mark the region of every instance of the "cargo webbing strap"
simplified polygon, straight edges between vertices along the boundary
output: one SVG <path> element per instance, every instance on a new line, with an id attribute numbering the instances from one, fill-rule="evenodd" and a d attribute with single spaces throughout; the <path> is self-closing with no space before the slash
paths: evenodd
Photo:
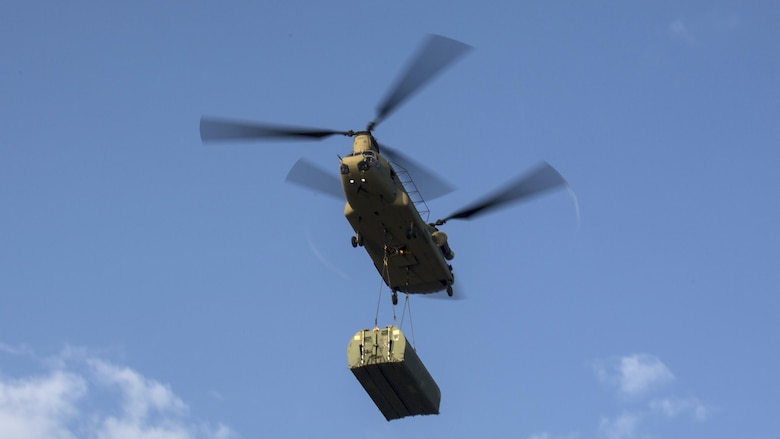
<path id="1" fill-rule="evenodd" d="M 381 301 L 383 285 L 384 281 L 380 279 L 380 283 L 378 299 L 376 310 L 374 325 L 374 327 L 378 327 L 378 317 Z M 386 258 L 385 259 L 385 267 L 387 267 Z"/>
<path id="2" fill-rule="evenodd" d="M 402 311 L 401 322 L 398 327 L 401 328 L 403 327 L 404 317 L 406 313 L 407 307 L 409 314 L 409 321 L 412 337 L 411 344 L 412 348 L 416 351 L 416 345 L 414 333 L 413 323 L 411 309 L 410 295 L 407 292 L 405 295 L 405 300 L 404 307 Z"/>
<path id="3" fill-rule="evenodd" d="M 383 275 L 380 281 L 379 293 L 377 306 L 375 316 L 374 327 L 378 327 L 378 318 L 381 302 L 383 288 L 385 283 L 384 278 L 387 278 L 387 284 L 391 286 L 389 275 L 388 254 L 386 250 L 385 252 L 383 263 Z M 393 321 L 397 326 L 397 319 L 395 310 L 395 306 L 393 306 Z"/>
<path id="4" fill-rule="evenodd" d="M 409 316 L 409 322 L 412 335 L 412 340 L 411 347 L 416 350 L 416 343 L 412 318 L 410 297 L 408 291 L 408 266 L 407 268 L 407 292 L 405 292 L 405 300 L 402 312 L 401 321 L 399 325 L 396 313 L 395 305 L 392 306 L 393 314 L 393 324 L 399 328 L 403 327 L 403 323 L 408 308 Z M 382 293 L 384 286 L 384 278 L 380 282 L 378 299 L 375 316 L 374 327 L 378 327 L 378 319 L 381 303 Z M 389 277 L 388 257 L 388 253 L 385 252 L 383 263 L 383 272 L 384 276 L 381 276 L 387 278 L 388 284 L 391 284 Z"/>
<path id="5" fill-rule="evenodd" d="M 411 311 L 411 305 L 409 293 L 408 294 L 409 288 L 409 268 L 407 265 L 406 270 L 406 279 L 405 300 L 404 307 L 402 311 L 401 323 L 398 327 L 403 327 L 403 323 L 405 314 L 408 307 L 409 313 L 409 317 L 410 326 L 412 334 L 412 348 L 415 349 L 414 331 L 413 326 Z"/>

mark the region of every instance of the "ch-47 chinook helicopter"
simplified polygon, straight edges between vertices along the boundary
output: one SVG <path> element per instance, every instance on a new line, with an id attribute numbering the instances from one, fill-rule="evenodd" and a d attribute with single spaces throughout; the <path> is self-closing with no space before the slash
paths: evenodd
<path id="1" fill-rule="evenodd" d="M 446 234 L 437 228 L 448 221 L 458 219 L 469 219 L 489 211 L 552 189 L 566 186 L 566 180 L 546 162 L 488 196 L 442 219 L 429 223 L 423 220 L 421 191 L 429 198 L 442 195 L 452 189 L 446 183 L 431 174 L 417 176 L 426 178 L 427 188 L 417 188 L 407 175 L 413 172 L 425 172 L 423 167 L 398 152 L 378 143 L 372 133 L 375 127 L 403 102 L 446 67 L 470 49 L 468 45 L 442 36 L 430 35 L 397 82 L 377 108 L 376 118 L 362 131 L 344 131 L 277 125 L 203 117 L 199 123 L 202 142 L 229 140 L 261 140 L 291 138 L 318 140 L 334 135 L 353 137 L 352 153 L 340 159 L 339 168 L 342 194 L 333 191 L 336 187 L 330 174 L 302 159 L 290 171 L 287 180 L 333 195 L 346 197 L 345 215 L 355 233 L 351 238 L 352 246 L 365 248 L 384 281 L 392 291 L 392 302 L 397 304 L 398 292 L 423 294 L 446 291 L 449 296 L 453 295 L 454 274 L 449 261 L 455 258 Z"/>

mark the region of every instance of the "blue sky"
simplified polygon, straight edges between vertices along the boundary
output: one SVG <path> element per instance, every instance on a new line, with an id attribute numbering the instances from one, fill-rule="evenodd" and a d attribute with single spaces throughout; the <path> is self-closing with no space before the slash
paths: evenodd
<path id="1" fill-rule="evenodd" d="M 0 56 L 0 438 L 59 438 L 462 437 L 506 435 L 525 439 L 768 438 L 778 436 L 778 376 L 780 205 L 777 195 L 780 135 L 780 7 L 773 2 L 495 2 L 271 2 L 136 2 L 120 5 L 97 2 L 16 2 L 3 7 Z M 350 139 L 333 138 L 320 142 L 201 144 L 197 121 L 205 115 L 341 129 L 362 129 L 404 65 L 427 33 L 443 34 L 475 48 L 398 110 L 374 131 L 377 138 L 434 169 L 460 189 L 428 203 L 435 218 L 443 217 L 545 159 L 567 178 L 578 200 L 563 190 L 473 221 L 447 224 L 458 283 L 468 301 L 411 297 L 416 351 L 442 390 L 441 415 L 386 422 L 347 368 L 346 346 L 353 333 L 373 325 L 381 281 L 364 250 L 351 248 L 342 202 L 283 182 L 288 170 L 301 156 L 337 173 L 337 155 L 350 152 Z M 380 326 L 394 322 L 386 289 L 379 313 Z"/>

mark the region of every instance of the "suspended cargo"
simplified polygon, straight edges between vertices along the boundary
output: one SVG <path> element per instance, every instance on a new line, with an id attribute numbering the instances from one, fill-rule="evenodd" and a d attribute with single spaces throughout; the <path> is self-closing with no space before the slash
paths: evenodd
<path id="1" fill-rule="evenodd" d="M 388 325 L 385 329 L 361 330 L 351 339 L 347 350 L 349 367 L 362 386 L 388 421 L 409 416 L 438 414 L 441 395 L 439 388 L 399 328 Z"/>

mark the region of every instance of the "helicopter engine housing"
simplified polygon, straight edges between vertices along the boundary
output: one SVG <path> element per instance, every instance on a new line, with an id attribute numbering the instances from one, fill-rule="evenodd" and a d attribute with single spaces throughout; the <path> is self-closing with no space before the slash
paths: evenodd
<path id="1" fill-rule="evenodd" d="M 431 237 L 435 245 L 441 247 L 446 244 L 447 244 L 448 236 L 443 232 L 437 230 L 432 233 Z"/>
<path id="2" fill-rule="evenodd" d="M 452 260 L 455 256 L 453 252 L 448 244 L 448 239 L 447 235 L 443 232 L 437 230 L 432 233 L 431 238 L 434 244 L 438 246 L 441 250 L 447 260 Z"/>

